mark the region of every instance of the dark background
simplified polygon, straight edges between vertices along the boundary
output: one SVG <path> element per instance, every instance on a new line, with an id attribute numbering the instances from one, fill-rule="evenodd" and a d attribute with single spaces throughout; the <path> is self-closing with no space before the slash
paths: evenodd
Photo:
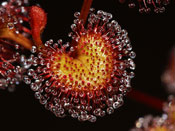
<path id="1" fill-rule="evenodd" d="M 135 60 L 136 66 L 136 72 L 135 70 L 136 77 L 132 81 L 133 88 L 153 96 L 166 100 L 168 95 L 166 92 L 165 87 L 161 82 L 160 78 L 166 66 L 170 50 L 175 44 L 175 13 L 175 3 L 172 3 L 166 7 L 166 12 L 162 14 L 156 14 L 152 13 L 148 14 L 139 14 L 137 8 L 133 9 L 129 9 L 126 4 L 123 5 L 119 4 L 117 0 L 94 0 L 92 6 L 97 10 L 103 10 L 113 14 L 113 19 L 117 20 L 121 27 L 127 30 L 132 43 L 133 49 L 136 52 L 137 56 Z M 159 115 L 162 113 L 152 108 L 147 106 L 142 103 L 138 103 L 128 98 L 125 98 L 125 104 L 111 115 L 107 115 L 102 118 L 98 118 L 96 123 L 84 122 L 80 122 L 76 119 L 68 117 L 61 119 L 62 118 L 57 118 L 50 112 L 44 109 L 44 108 L 34 97 L 34 92 L 30 90 L 30 88 L 23 84 L 17 87 L 15 92 L 11 93 L 0 90 L 0 130 L 30 130 L 52 131 L 61 130 L 98 130 L 102 129 L 107 130 L 127 131 L 134 126 L 135 121 L 141 116 L 148 114 Z M 80 11 L 83 0 L 42 0 L 37 2 L 48 14 L 48 23 L 45 31 L 43 34 L 43 42 L 50 39 L 57 40 L 61 38 L 65 41 L 68 41 L 67 33 L 71 31 L 70 26 L 73 21 L 73 13 L 76 11 Z"/>

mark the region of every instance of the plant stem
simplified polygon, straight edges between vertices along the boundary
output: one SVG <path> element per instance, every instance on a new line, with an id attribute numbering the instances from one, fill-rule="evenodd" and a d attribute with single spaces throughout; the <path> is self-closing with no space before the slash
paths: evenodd
<path id="1" fill-rule="evenodd" d="M 80 14 L 79 19 L 83 20 L 84 24 L 86 23 L 87 18 L 90 8 L 92 4 L 92 1 L 94 0 L 84 0 Z"/>
<path id="2" fill-rule="evenodd" d="M 84 0 L 81 10 L 80 14 L 79 19 L 83 21 L 83 24 L 87 23 L 86 22 L 89 11 L 92 4 L 92 1 L 94 0 Z M 71 57 L 75 58 L 77 55 L 77 48 L 76 48 L 78 43 L 76 41 L 72 40 L 71 45 L 73 47 L 75 47 L 75 50 L 69 54 Z"/>
<path id="3" fill-rule="evenodd" d="M 160 99 L 155 97 L 142 92 L 137 90 L 132 90 L 128 95 L 128 97 L 136 101 L 137 102 L 142 103 L 148 106 L 153 108 L 158 111 L 162 111 L 162 106 L 163 108 L 164 101 Z"/>
<path id="4" fill-rule="evenodd" d="M 15 34 L 14 31 L 8 30 L 10 29 L 4 28 L 6 29 L 1 29 L 0 34 L 0 38 L 3 38 L 12 40 L 21 45 L 27 49 L 31 50 L 29 49 L 31 49 L 33 44 L 32 41 L 31 41 L 22 35 L 20 34 Z"/>

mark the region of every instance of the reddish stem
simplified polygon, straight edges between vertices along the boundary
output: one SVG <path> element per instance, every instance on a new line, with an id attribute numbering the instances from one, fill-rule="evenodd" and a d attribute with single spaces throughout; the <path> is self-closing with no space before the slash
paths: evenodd
<path id="1" fill-rule="evenodd" d="M 162 106 L 163 108 L 164 101 L 160 99 L 155 97 L 139 91 L 137 90 L 132 90 L 128 95 L 128 97 L 136 101 L 144 104 L 155 109 L 159 111 L 162 111 Z"/>
<path id="2" fill-rule="evenodd" d="M 86 22 L 89 11 L 92 4 L 92 1 L 94 0 L 84 0 L 81 10 L 80 14 L 79 19 L 83 21 L 83 24 L 87 23 Z M 77 56 L 77 50 L 76 52 L 77 49 L 76 48 L 78 43 L 75 41 L 73 39 L 71 43 L 72 47 L 75 47 L 75 51 L 71 52 L 69 55 L 74 58 Z"/>
<path id="3" fill-rule="evenodd" d="M 83 20 L 83 21 L 85 25 L 86 21 L 90 8 L 92 4 L 92 1 L 94 0 L 84 0 L 84 2 L 82 6 L 82 8 L 80 14 L 79 19 Z"/>
<path id="4" fill-rule="evenodd" d="M 23 35 L 19 33 L 19 34 L 14 33 L 14 30 L 10 30 L 7 28 L 3 28 L 5 29 L 0 29 L 0 38 L 7 39 L 8 39 L 12 40 L 21 45 L 27 49 L 31 49 L 31 48 L 33 44 L 33 42 L 27 38 L 23 36 Z"/>

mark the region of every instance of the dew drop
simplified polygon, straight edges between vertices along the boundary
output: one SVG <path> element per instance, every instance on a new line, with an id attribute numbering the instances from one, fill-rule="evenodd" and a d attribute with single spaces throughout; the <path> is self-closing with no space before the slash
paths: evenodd
<path id="1" fill-rule="evenodd" d="M 12 29 L 14 28 L 14 24 L 12 23 L 8 23 L 7 26 L 7 28 Z"/>
<path id="2" fill-rule="evenodd" d="M 37 47 L 36 46 L 32 46 L 31 52 L 34 53 L 36 53 L 37 49 Z"/>

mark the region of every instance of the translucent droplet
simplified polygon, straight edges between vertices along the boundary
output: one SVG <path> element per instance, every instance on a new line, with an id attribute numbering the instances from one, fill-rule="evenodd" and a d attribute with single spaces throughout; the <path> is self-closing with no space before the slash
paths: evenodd
<path id="1" fill-rule="evenodd" d="M 128 6 L 130 8 L 134 8 L 136 6 L 135 3 L 129 3 Z"/>
<path id="2" fill-rule="evenodd" d="M 106 110 L 108 114 L 110 114 L 114 113 L 114 109 L 112 107 L 108 107 L 110 108 L 106 108 L 108 109 Z"/>
<path id="3" fill-rule="evenodd" d="M 119 107 L 120 107 L 120 106 L 119 102 L 114 102 L 113 104 L 113 108 L 116 109 Z"/>
<path id="4" fill-rule="evenodd" d="M 92 122 L 96 122 L 97 118 L 95 116 L 91 115 L 89 118 L 89 121 Z"/>
<path id="5" fill-rule="evenodd" d="M 34 53 L 36 53 L 37 49 L 37 47 L 36 46 L 32 46 L 31 52 Z"/>
<path id="6" fill-rule="evenodd" d="M 34 70 L 33 69 L 29 69 L 28 74 L 30 76 L 32 76 L 34 74 Z"/>
<path id="7" fill-rule="evenodd" d="M 76 31 L 77 27 L 76 28 L 76 24 L 72 24 L 71 27 L 72 31 Z"/>
<path id="8" fill-rule="evenodd" d="M 130 69 L 135 70 L 135 64 L 133 60 L 132 59 L 128 59 L 128 62 L 130 66 Z"/>
<path id="9" fill-rule="evenodd" d="M 37 91 L 39 88 L 39 86 L 35 83 L 31 83 L 31 88 L 33 91 Z"/>
<path id="10" fill-rule="evenodd" d="M 98 10 L 97 13 L 98 15 L 102 16 L 104 12 L 102 10 Z"/>
<path id="11" fill-rule="evenodd" d="M 41 98 L 41 94 L 39 92 L 35 92 L 35 97 L 36 99 L 40 99 Z"/>
<path id="12" fill-rule="evenodd" d="M 29 77 L 25 76 L 24 78 L 24 82 L 27 84 L 31 84 L 31 79 Z"/>
<path id="13" fill-rule="evenodd" d="M 80 12 L 75 12 L 74 15 L 75 18 L 79 18 L 80 14 Z"/>
<path id="14" fill-rule="evenodd" d="M 111 13 L 107 13 L 107 17 L 109 20 L 113 18 L 111 17 L 113 17 Z"/>
<path id="15" fill-rule="evenodd" d="M 133 60 L 136 56 L 136 53 L 133 51 L 132 50 L 129 54 L 129 55 Z"/>
<path id="16" fill-rule="evenodd" d="M 145 12 L 145 8 L 140 8 L 139 11 L 140 13 L 144 13 Z"/>
<path id="17" fill-rule="evenodd" d="M 15 44 L 15 48 L 17 51 L 20 47 L 20 45 L 19 44 Z"/>
<path id="18" fill-rule="evenodd" d="M 9 3 L 5 2 L 7 1 L 3 2 L 0 4 L 4 7 Z"/>
<path id="19" fill-rule="evenodd" d="M 12 23 L 8 23 L 7 26 L 7 28 L 12 29 L 14 28 L 14 24 Z"/>
<path id="20" fill-rule="evenodd" d="M 19 34 L 19 31 L 17 30 L 14 32 L 17 34 Z"/>

